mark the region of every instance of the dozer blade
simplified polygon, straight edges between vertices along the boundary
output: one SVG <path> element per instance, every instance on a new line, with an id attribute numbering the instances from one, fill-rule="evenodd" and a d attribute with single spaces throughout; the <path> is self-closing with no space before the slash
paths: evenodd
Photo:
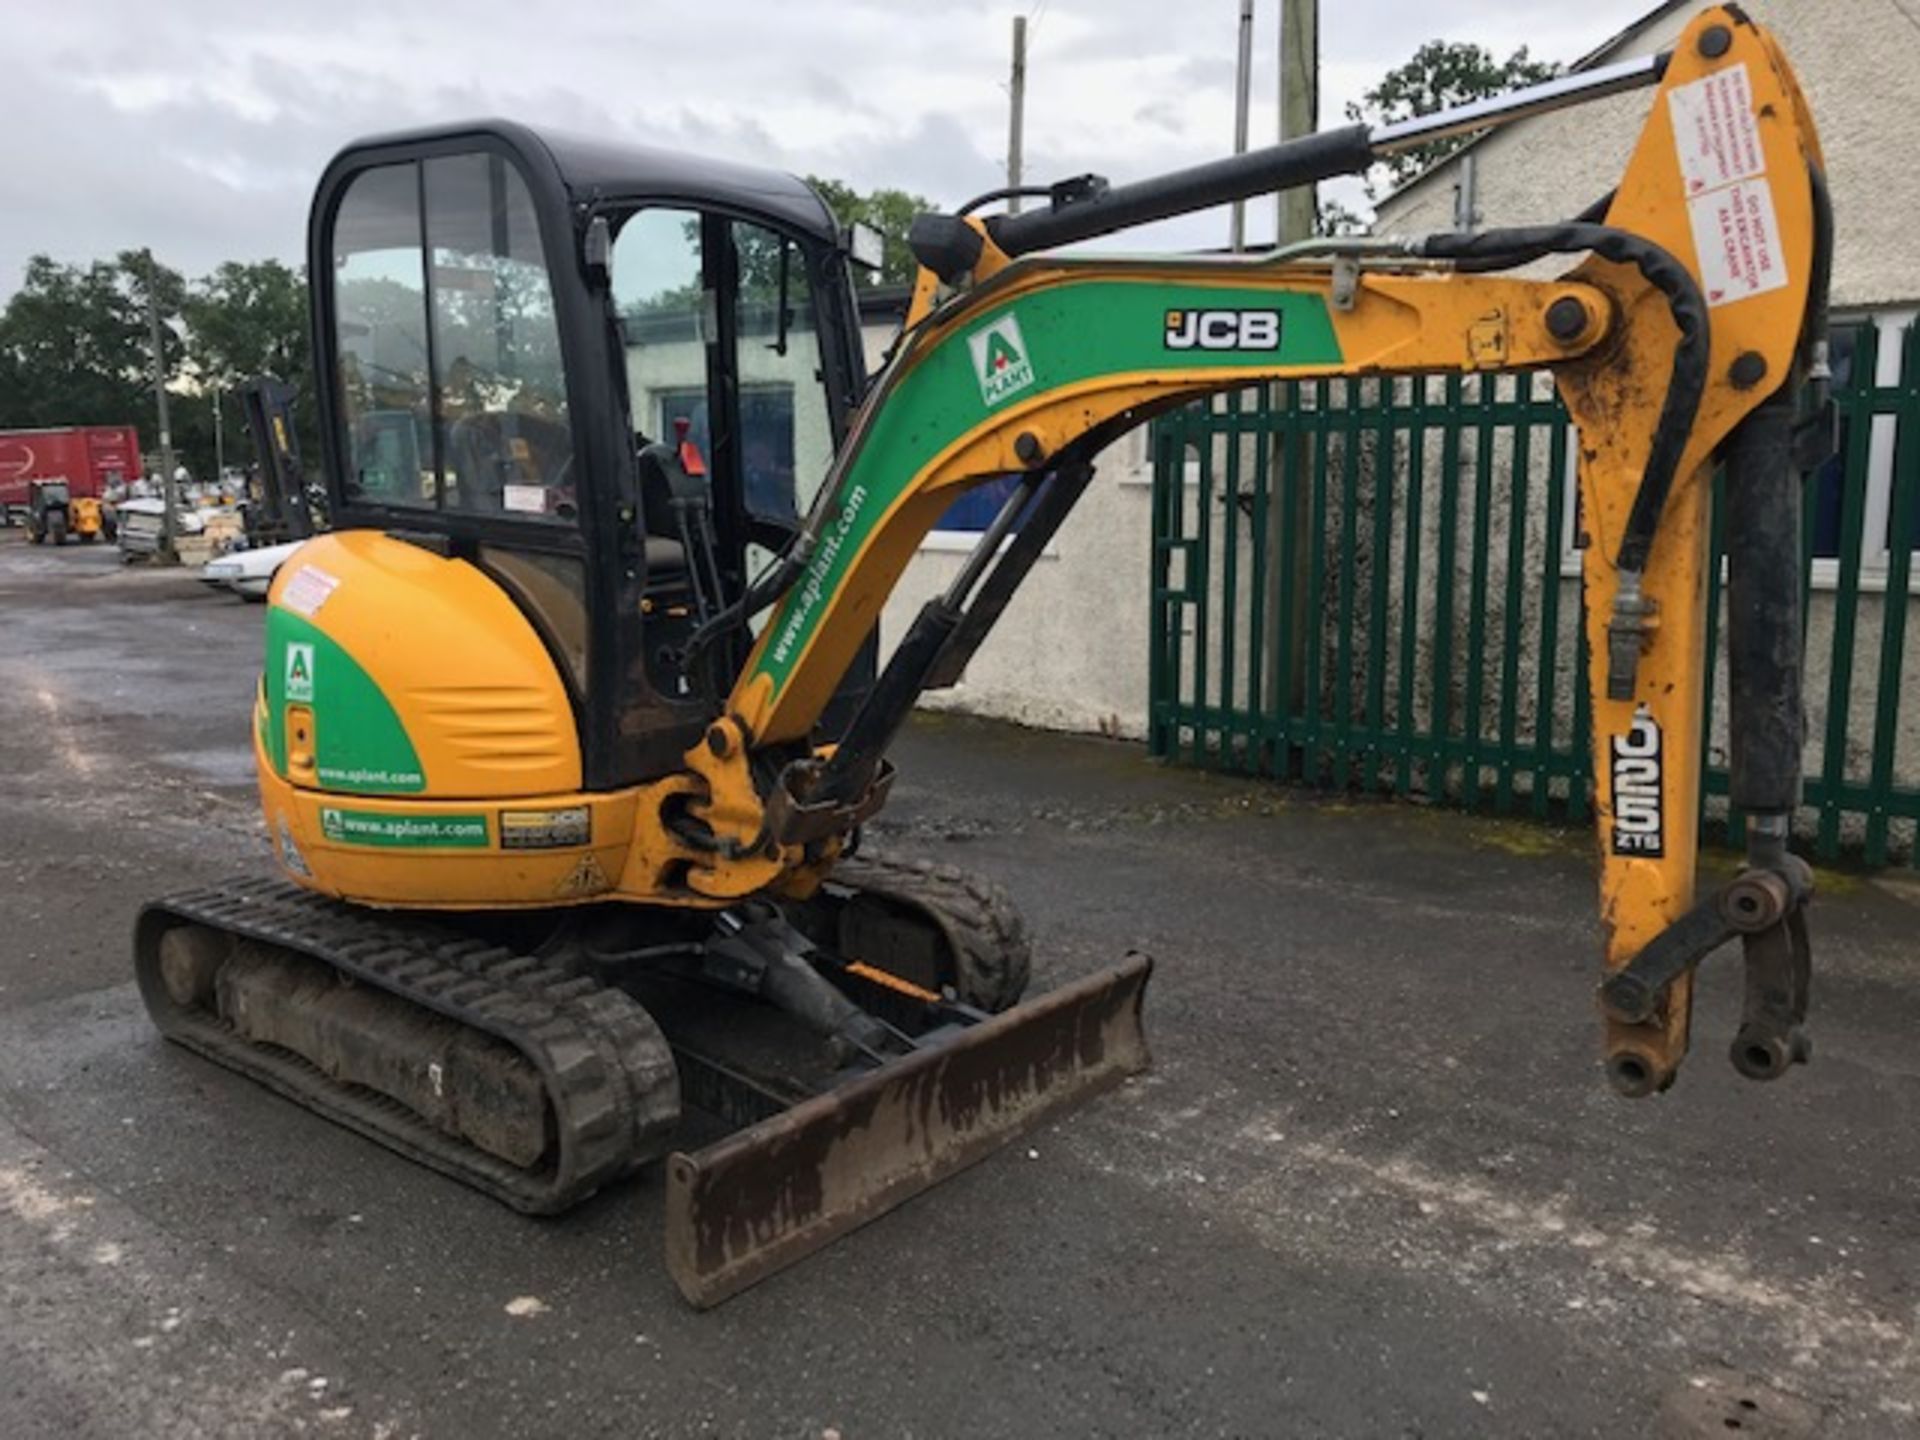
<path id="1" fill-rule="evenodd" d="M 673 1153 L 667 1166 L 666 1251 L 668 1269 L 685 1297 L 698 1308 L 714 1306 L 973 1163 L 1046 1119 L 1119 1083 L 1150 1064 L 1140 1013 L 1152 961 L 1136 954 L 1122 963 L 978 1023 L 692 1153 Z"/>

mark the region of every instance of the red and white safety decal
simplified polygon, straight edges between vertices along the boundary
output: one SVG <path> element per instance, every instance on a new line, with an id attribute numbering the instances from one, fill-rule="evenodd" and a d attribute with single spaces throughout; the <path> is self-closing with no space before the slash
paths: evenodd
<path id="1" fill-rule="evenodd" d="M 1698 196 L 1688 203 L 1702 285 L 1709 307 L 1734 302 L 1785 286 L 1788 280 L 1770 188 L 1764 180 L 1741 182 Z"/>
<path id="2" fill-rule="evenodd" d="M 1766 158 L 1746 65 L 1741 63 L 1670 90 L 1669 103 L 1679 167 L 1685 188 L 1701 283 L 1710 307 L 1741 301 L 1789 284 L 1770 187 L 1766 179 Z"/>
<path id="3" fill-rule="evenodd" d="M 1669 91 L 1670 112 L 1681 171 L 1689 197 L 1742 180 L 1757 178 L 1766 172 L 1766 160 L 1752 101 L 1747 65 L 1743 62 Z"/>

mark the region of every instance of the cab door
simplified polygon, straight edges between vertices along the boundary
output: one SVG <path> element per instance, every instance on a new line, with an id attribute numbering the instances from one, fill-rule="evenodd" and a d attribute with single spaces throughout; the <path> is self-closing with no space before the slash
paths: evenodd
<path id="1" fill-rule="evenodd" d="M 706 473 L 723 603 L 731 601 L 793 541 L 829 472 L 856 383 L 846 357 L 851 336 L 836 307 L 848 298 L 834 286 L 844 274 L 834 253 L 753 217 L 666 203 L 639 207 L 623 219 L 613 250 L 612 291 L 623 342 L 629 411 L 637 445 L 663 439 Z M 648 526 L 648 554 L 691 569 L 675 514 L 658 496 L 642 494 L 641 513 Z M 692 603 L 688 587 L 663 586 L 672 573 L 655 564 L 654 629 L 673 634 L 676 608 Z M 721 677 L 736 672 L 764 615 L 730 638 Z"/>

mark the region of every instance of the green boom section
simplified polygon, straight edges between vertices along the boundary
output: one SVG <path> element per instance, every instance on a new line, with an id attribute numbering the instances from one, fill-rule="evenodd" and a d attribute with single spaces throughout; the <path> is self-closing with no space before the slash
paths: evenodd
<path id="1" fill-rule="evenodd" d="M 1253 366 L 1336 366 L 1342 354 L 1322 295 L 1260 286 L 1206 285 L 1103 279 L 1069 281 L 1021 296 L 950 329 L 886 397 L 839 488 L 839 513 L 827 523 L 812 563 L 777 611 L 753 673 L 770 677 L 777 698 L 857 556 L 887 513 L 938 455 L 1001 412 L 1087 380 L 1171 371 L 1226 372 Z M 1269 343 L 1270 322 L 1238 325 L 1239 314 L 1279 317 L 1277 344 Z M 1220 349 L 1177 343 L 1199 333 Z M 1196 329 L 1195 314 L 1223 317 Z M 1229 348 L 1231 341 L 1256 341 L 1245 348 Z"/>
<path id="2" fill-rule="evenodd" d="M 308 704 L 313 710 L 316 774 L 325 789 L 362 794 L 409 794 L 425 790 L 426 782 L 416 750 L 387 697 L 365 669 L 322 628 L 276 605 L 268 615 L 265 679 L 267 702 L 267 751 L 278 774 L 286 774 L 285 712 L 288 703 Z"/>

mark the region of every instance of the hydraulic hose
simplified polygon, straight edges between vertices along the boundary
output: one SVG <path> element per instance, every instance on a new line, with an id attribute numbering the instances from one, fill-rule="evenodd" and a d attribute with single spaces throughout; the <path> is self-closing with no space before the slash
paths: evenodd
<path id="1" fill-rule="evenodd" d="M 1706 304 L 1692 275 L 1672 253 L 1630 232 L 1595 224 L 1575 222 L 1560 225 L 1429 236 L 1419 243 L 1421 254 L 1457 262 L 1464 269 L 1510 268 L 1550 254 L 1591 252 L 1618 263 L 1632 264 L 1666 299 L 1680 335 L 1652 445 L 1616 556 L 1617 568 L 1636 577 L 1644 573 L 1649 552 L 1704 394 L 1708 372 L 1709 322 Z"/>

